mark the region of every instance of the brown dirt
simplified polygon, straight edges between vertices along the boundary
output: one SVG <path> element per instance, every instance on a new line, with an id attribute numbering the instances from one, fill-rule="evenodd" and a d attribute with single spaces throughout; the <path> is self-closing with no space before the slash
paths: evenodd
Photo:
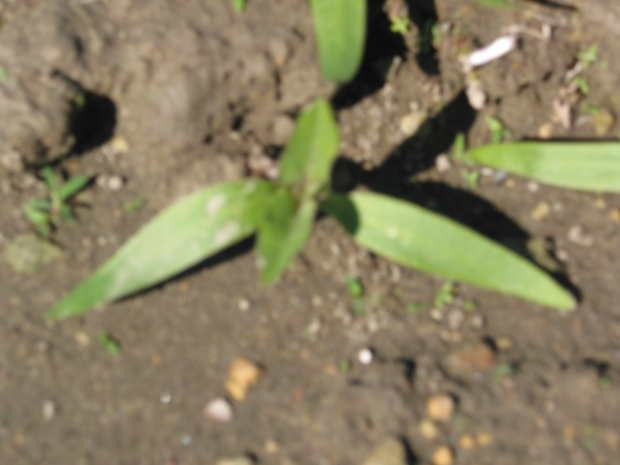
<path id="1" fill-rule="evenodd" d="M 0 83 L 0 247 L 32 228 L 23 217 L 23 203 L 46 192 L 31 168 L 72 147 L 75 155 L 57 165 L 70 174 L 91 174 L 101 180 L 80 196 L 79 222 L 59 227 L 52 239 L 65 250 L 62 258 L 33 275 L 17 274 L 2 260 L 0 268 L 0 464 L 158 464 L 199 465 L 247 453 L 264 464 L 359 464 L 387 437 L 399 437 L 410 447 L 410 463 L 427 464 L 438 445 L 452 446 L 458 464 L 616 464 L 620 455 L 620 308 L 617 281 L 620 271 L 618 195 L 600 195 L 539 186 L 514 176 L 499 184 L 483 174 L 479 188 L 469 189 L 458 162 L 442 174 L 433 166 L 436 155 L 448 150 L 456 131 L 467 131 L 470 146 L 491 141 L 484 116 L 500 117 L 516 139 L 537 137 L 540 127 L 551 122 L 555 138 L 597 138 L 588 105 L 620 115 L 617 93 L 620 73 L 617 9 L 611 0 L 575 0 L 576 10 L 522 1 L 518 10 L 496 10 L 470 1 L 442 0 L 410 3 L 411 16 L 418 25 L 436 17 L 441 39 L 435 42 L 439 74 L 433 74 L 433 56 L 417 54 L 417 26 L 403 39 L 380 31 L 388 24 L 379 2 L 371 2 L 372 26 L 367 65 L 354 83 L 340 91 L 320 77 L 308 1 L 251 0 L 246 12 L 238 15 L 226 0 L 145 0 L 75 1 L 0 1 L 0 64 L 8 75 Z M 320 220 L 306 249 L 276 286 L 261 286 L 248 243 L 169 283 L 82 317 L 51 323 L 44 313 L 161 208 L 202 186 L 247 175 L 258 159 L 281 148 L 288 119 L 313 98 L 335 96 L 344 143 L 335 182 L 347 187 L 357 180 L 378 189 L 405 196 L 453 216 L 510 245 L 530 237 L 549 238 L 582 299 L 577 311 L 565 314 L 462 284 L 454 302 L 440 311 L 408 313 L 405 306 L 418 301 L 431 305 L 443 281 L 390 263 L 358 248 L 330 218 Z M 456 57 L 464 50 L 487 44 L 513 24 L 539 32 L 545 23 L 553 28 L 549 41 L 524 32 L 516 50 L 477 73 L 490 99 L 482 111 L 474 112 L 460 93 L 465 82 Z M 221 425 L 203 417 L 205 403 L 223 395 L 228 368 L 238 356 L 260 364 L 265 373 L 243 402 L 234 402 L 234 420 Z M 583 72 L 591 91 L 573 104 L 575 125 L 567 130 L 553 120 L 553 106 L 577 53 L 598 45 L 598 60 Z M 457 399 L 456 414 L 429 440 L 418 427 L 426 417 L 426 398 L 444 392 Z M 367 299 L 363 315 L 356 315 L 345 285 L 348 276 L 357 276 L 364 285 Z M 428 112 L 429 120 L 409 139 L 399 130 L 400 119 L 417 108 Z M 405 59 L 389 84 L 380 84 L 380 71 L 397 52 Z M 101 332 L 108 332 L 123 345 L 120 357 L 107 353 L 98 341 Z M 369 366 L 358 363 L 357 352 L 370 346 L 376 355 Z M 536 221 L 530 213 L 544 200 L 551 208 L 548 217 Z M 570 241 L 569 230 L 579 224 L 592 241 Z M 85 89 L 88 113 L 72 109 L 71 102 Z M 122 206 L 141 197 L 148 201 L 139 212 L 127 212 Z M 117 174 L 125 181 L 120 191 L 106 188 L 106 179 Z M 406 190 L 400 181 L 416 173 L 420 182 Z M 618 123 L 602 138 L 618 137 Z M 249 301 L 249 311 L 239 310 L 242 299 Z"/>

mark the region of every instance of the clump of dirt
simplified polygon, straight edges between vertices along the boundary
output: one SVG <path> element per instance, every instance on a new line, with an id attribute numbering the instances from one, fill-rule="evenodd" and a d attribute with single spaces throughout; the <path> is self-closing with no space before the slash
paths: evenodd
<path id="1" fill-rule="evenodd" d="M 404 463 L 429 463 L 443 456 L 456 464 L 527 463 L 613 464 L 620 451 L 618 384 L 620 380 L 620 307 L 618 301 L 620 198 L 552 188 L 490 170 L 472 168 L 445 157 L 457 132 L 466 133 L 470 147 L 491 141 L 486 117 L 497 117 L 515 138 L 616 138 L 620 67 L 615 4 L 610 1 L 516 2 L 517 9 L 496 9 L 471 1 L 406 2 L 412 25 L 405 37 L 390 32 L 383 2 L 371 0 L 368 52 L 360 75 L 340 90 L 320 77 L 309 3 L 303 0 L 252 0 L 242 15 L 227 1 L 4 1 L 0 3 L 0 188 L 0 250 L 32 229 L 22 214 L 26 200 L 46 195 L 37 168 L 49 162 L 66 175 L 89 174 L 98 180 L 77 198 L 79 222 L 58 228 L 51 240 L 64 252 L 32 276 L 15 272 L 3 258 L 0 262 L 0 397 L 0 456 L 2 463 L 149 464 L 203 464 L 236 457 L 273 464 L 350 464 L 383 457 L 388 449 Z M 44 311 L 111 255 L 125 239 L 170 202 L 203 186 L 269 170 L 288 137 L 300 107 L 318 97 L 333 98 L 344 142 L 333 182 L 342 190 L 361 185 L 407 198 L 455 218 L 516 249 L 532 238 L 554 257 L 583 297 L 576 312 L 564 314 L 469 286 L 445 285 L 441 280 L 391 263 L 358 248 L 331 219 L 320 219 L 308 245 L 278 285 L 261 286 L 250 241 L 157 288 L 70 321 L 48 322 Z M 458 57 L 508 33 L 519 35 L 516 50 L 469 75 L 464 73 Z M 229 367 L 241 357 L 261 370 L 243 400 L 225 399 Z M 451 399 L 451 415 L 429 418 L 428 399 Z M 485 96 L 485 104 L 475 111 L 464 91 L 473 78 Z M 202 415 L 206 405 L 215 400 L 227 408 L 224 422 Z M 362 299 L 348 295 L 346 281 L 354 275 L 364 286 Z M 580 53 L 595 50 L 593 63 L 576 72 Z M 102 335 L 120 344 L 120 354 L 109 353 L 100 342 Z M 602 127 L 595 109 L 611 116 Z M 577 74 L 583 87 L 570 88 Z"/>

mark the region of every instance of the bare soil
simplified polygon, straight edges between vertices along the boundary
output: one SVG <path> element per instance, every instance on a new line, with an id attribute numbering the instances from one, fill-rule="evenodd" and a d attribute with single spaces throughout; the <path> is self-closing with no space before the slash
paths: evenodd
<path id="1" fill-rule="evenodd" d="M 61 225 L 50 238 L 64 254 L 32 275 L 15 272 L 6 259 L 0 260 L 0 464 L 144 465 L 202 465 L 245 455 L 263 464 L 360 464 L 388 437 L 398 438 L 408 449 L 408 464 L 428 464 L 441 444 L 451 447 L 456 465 L 527 464 L 611 465 L 620 463 L 620 293 L 620 196 L 563 190 L 483 171 L 477 187 L 470 186 L 461 173 L 472 169 L 456 160 L 443 172 L 435 166 L 436 157 L 449 151 L 456 132 L 466 132 L 469 146 L 491 142 L 485 116 L 499 117 L 515 138 L 617 139 L 620 125 L 598 126 L 590 106 L 619 116 L 620 12 L 613 0 L 517 1 L 518 9 L 494 9 L 469 0 L 409 1 L 412 28 L 404 38 L 391 32 L 381 1 L 370 1 L 368 54 L 355 82 L 341 89 L 321 79 L 309 6 L 306 0 L 251 0 L 244 14 L 236 13 L 228 0 L 0 1 L 0 249 L 34 228 L 23 216 L 24 203 L 47 192 L 35 169 L 68 151 L 71 155 L 53 164 L 67 175 L 90 174 L 98 180 L 78 197 L 78 223 Z M 164 285 L 77 318 L 48 322 L 44 312 L 107 258 L 144 223 L 175 200 L 203 186 L 266 172 L 290 134 L 291 122 L 302 106 L 318 97 L 333 98 L 344 140 L 333 183 L 341 190 L 360 185 L 407 198 L 451 216 L 514 248 L 522 247 L 530 237 L 547 246 L 582 299 L 576 311 L 565 314 L 466 285 L 457 285 L 453 302 L 440 307 L 433 302 L 444 281 L 390 263 L 357 247 L 332 218 L 319 219 L 308 246 L 279 283 L 271 287 L 260 284 L 250 240 Z M 520 31 L 518 48 L 476 72 L 488 99 L 480 112 L 468 106 L 459 54 L 487 44 L 515 26 Z M 228 395 L 225 386 L 230 364 L 244 356 L 265 370 L 244 401 L 233 401 L 234 419 L 219 424 L 202 415 L 207 402 Z M 579 75 L 589 83 L 589 93 L 573 94 L 571 128 L 562 127 L 553 108 L 580 53 L 596 45 L 597 59 Z M 427 401 L 433 394 L 447 394 L 456 401 L 456 414 L 429 431 Z M 363 308 L 348 294 L 346 280 L 356 276 L 366 289 Z M 410 114 L 425 121 L 413 135 L 402 132 L 402 118 Z M 121 344 L 121 355 L 112 355 L 98 341 L 106 332 Z M 371 348 L 374 360 L 366 366 L 357 359 L 360 349 Z M 124 207 L 140 198 L 147 202 L 138 212 Z M 427 305 L 427 311 L 406 311 L 419 302 Z M 434 25 L 435 41 L 420 32 Z M 403 62 L 384 79 L 395 58 Z"/>

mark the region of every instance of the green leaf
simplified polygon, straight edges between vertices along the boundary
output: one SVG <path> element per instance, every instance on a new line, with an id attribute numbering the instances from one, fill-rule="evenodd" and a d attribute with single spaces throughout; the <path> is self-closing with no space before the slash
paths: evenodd
<path id="1" fill-rule="evenodd" d="M 45 166 L 42 171 L 42 175 L 50 190 L 53 195 L 57 190 L 58 188 L 58 182 L 52 168 L 48 166 Z"/>
<path id="2" fill-rule="evenodd" d="M 58 193 L 59 197 L 63 200 L 65 200 L 73 196 L 83 189 L 88 185 L 92 178 L 88 176 L 78 176 L 69 180 L 60 187 Z"/>
<path id="3" fill-rule="evenodd" d="M 510 1 L 506 0 L 475 0 L 479 3 L 485 5 L 499 8 L 503 8 L 512 7 L 514 6 Z"/>
<path id="4" fill-rule="evenodd" d="M 280 167 L 280 177 L 283 184 L 290 187 L 300 185 L 306 197 L 311 197 L 328 184 L 330 180 L 332 167 L 338 153 L 340 138 L 334 114 L 329 102 L 323 99 L 318 99 L 306 107 L 298 119 L 294 133 L 281 158 Z"/>
<path id="5" fill-rule="evenodd" d="M 264 215 L 264 207 L 272 196 L 273 184 L 267 181 L 257 180 L 244 180 L 214 186 L 197 192 L 183 199 L 162 212 L 133 236 L 115 255 L 50 311 L 50 318 L 60 318 L 80 314 L 99 304 L 115 300 L 157 284 L 181 272 L 254 233 Z"/>
<path id="6" fill-rule="evenodd" d="M 50 225 L 51 218 L 48 212 L 32 208 L 25 208 L 25 214 L 26 218 L 36 226 L 41 236 L 46 237 L 50 234 L 51 230 Z"/>
<path id="7" fill-rule="evenodd" d="M 106 332 L 102 332 L 100 336 L 99 340 L 102 346 L 110 353 L 114 355 L 119 355 L 121 352 L 121 345 L 118 340 L 116 340 L 113 336 Z"/>
<path id="8" fill-rule="evenodd" d="M 321 69 L 325 79 L 339 83 L 345 83 L 353 79 L 361 63 L 363 57 L 366 33 L 367 0 L 311 0 L 312 9 L 320 57 Z"/>
<path id="9" fill-rule="evenodd" d="M 234 8 L 238 11 L 240 12 L 243 11 L 246 6 L 247 2 L 247 0 L 232 0 Z"/>
<path id="10" fill-rule="evenodd" d="M 29 209 L 34 209 L 44 211 L 49 211 L 51 208 L 51 202 L 49 199 L 39 198 L 34 198 L 36 199 L 32 199 L 27 203 Z"/>
<path id="11" fill-rule="evenodd" d="M 361 282 L 356 278 L 352 276 L 347 278 L 347 286 L 349 293 L 351 297 L 358 298 L 363 296 L 364 292 L 364 288 Z"/>
<path id="12" fill-rule="evenodd" d="M 317 209 L 317 202 L 312 199 L 306 199 L 299 205 L 287 188 L 281 188 L 275 192 L 265 215 L 264 221 L 260 226 L 258 237 L 257 246 L 262 279 L 268 283 L 276 281 L 286 269 L 290 262 L 304 246 L 310 235 Z"/>
<path id="13" fill-rule="evenodd" d="M 501 292 L 514 295 L 558 309 L 571 309 L 576 305 L 573 297 L 547 274 L 524 258 L 470 229 L 448 218 L 410 203 L 380 194 L 357 192 L 347 196 L 335 194 L 322 204 L 322 208 L 337 218 L 358 243 L 374 252 L 398 263 L 452 280 L 469 283 Z"/>
<path id="14" fill-rule="evenodd" d="M 605 191 L 620 192 L 620 142 L 531 142 L 526 142 L 482 146 L 469 151 L 469 156 L 479 163 L 538 180 L 544 183 L 562 187 L 600 192 Z"/>

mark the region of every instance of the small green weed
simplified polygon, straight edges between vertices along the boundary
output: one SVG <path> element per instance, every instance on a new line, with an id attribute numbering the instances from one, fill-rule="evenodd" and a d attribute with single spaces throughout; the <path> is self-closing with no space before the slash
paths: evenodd
<path id="1" fill-rule="evenodd" d="M 584 69 L 586 69 L 593 63 L 598 60 L 598 47 L 595 45 L 589 48 L 588 50 L 577 53 L 577 57 L 583 64 Z"/>
<path id="2" fill-rule="evenodd" d="M 410 19 L 407 17 L 394 17 L 389 21 L 391 22 L 390 26 L 390 30 L 395 33 L 403 35 L 407 34 L 410 24 Z"/>
<path id="3" fill-rule="evenodd" d="M 434 306 L 439 309 L 443 309 L 445 306 L 454 302 L 456 291 L 456 287 L 454 283 L 450 282 L 445 282 L 440 288 L 435 297 L 434 302 Z"/>
<path id="4" fill-rule="evenodd" d="M 121 351 L 121 346 L 118 340 L 108 333 L 104 331 L 100 336 L 99 341 L 102 346 L 110 353 L 114 355 L 119 355 Z"/>
<path id="5" fill-rule="evenodd" d="M 587 95 L 590 91 L 590 89 L 589 82 L 586 77 L 582 76 L 577 76 L 573 78 L 571 82 L 575 85 L 576 85 L 582 94 Z"/>
<path id="6" fill-rule="evenodd" d="M 415 303 L 411 303 L 406 306 L 406 312 L 409 313 L 420 313 L 426 311 L 428 308 L 428 304 L 427 304 L 423 302 L 417 302 Z"/>
<path id="7" fill-rule="evenodd" d="M 498 143 L 502 142 L 507 139 L 512 138 L 512 134 L 499 119 L 490 116 L 486 116 L 485 120 L 490 131 L 492 135 L 492 139 L 493 143 Z"/>
<path id="8" fill-rule="evenodd" d="M 51 167 L 44 167 L 42 171 L 42 175 L 49 189 L 50 194 L 48 198 L 38 198 L 30 200 L 25 207 L 25 215 L 37 228 L 40 235 L 47 237 L 51 233 L 52 227 L 56 227 L 63 221 L 71 222 L 75 221 L 75 216 L 73 212 L 73 208 L 70 202 L 71 198 L 87 186 L 92 179 L 88 176 L 79 176 L 71 179 L 64 183 L 60 183 Z"/>

